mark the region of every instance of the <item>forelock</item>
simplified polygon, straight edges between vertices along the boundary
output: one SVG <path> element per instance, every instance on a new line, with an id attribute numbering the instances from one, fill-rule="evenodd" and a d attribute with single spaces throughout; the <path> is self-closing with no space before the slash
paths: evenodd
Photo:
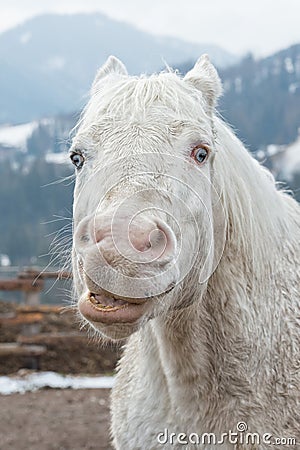
<path id="1" fill-rule="evenodd" d="M 175 73 L 165 72 L 148 77 L 144 76 L 138 77 L 120 77 L 114 76 L 108 77 L 101 83 L 99 83 L 84 111 L 81 122 L 85 127 L 94 126 L 101 120 L 108 118 L 115 121 L 125 119 L 130 122 L 143 120 L 146 116 L 150 116 L 155 119 L 162 121 L 165 116 L 174 120 L 189 120 L 193 121 L 200 116 L 202 121 L 209 120 L 203 108 L 204 101 L 201 93 L 186 83 L 178 76 Z"/>

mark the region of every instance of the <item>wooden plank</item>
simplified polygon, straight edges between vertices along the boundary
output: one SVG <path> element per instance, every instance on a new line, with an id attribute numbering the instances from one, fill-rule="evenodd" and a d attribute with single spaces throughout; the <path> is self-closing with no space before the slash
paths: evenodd
<path id="1" fill-rule="evenodd" d="M 18 343 L 0 343 L 0 356 L 38 356 L 42 355 L 46 353 L 47 349 L 45 346 L 37 345 L 22 345 Z"/>
<path id="2" fill-rule="evenodd" d="M 19 305 L 16 307 L 16 311 L 22 313 L 39 313 L 46 314 L 50 313 L 59 314 L 65 311 L 64 307 L 60 305 L 52 305 L 40 304 L 38 305 Z"/>
<path id="3" fill-rule="evenodd" d="M 34 269 L 29 269 L 23 271 L 18 274 L 18 278 L 22 279 L 26 279 L 30 278 L 31 279 L 52 279 L 50 278 L 59 279 L 68 279 L 72 278 L 72 273 L 67 271 L 53 271 L 55 272 L 49 271 L 50 272 L 45 271 L 45 272 Z"/>
<path id="4" fill-rule="evenodd" d="M 41 291 L 43 288 L 44 284 L 43 280 L 38 280 L 33 283 L 33 279 L 4 279 L 0 280 L 0 291 L 12 291 L 19 290 L 27 292 L 30 291 Z"/>
<path id="5" fill-rule="evenodd" d="M 0 324 L 9 325 L 19 325 L 37 323 L 43 321 L 44 317 L 45 316 L 41 313 L 37 313 L 33 312 L 35 313 L 20 313 L 13 317 L 9 317 L 5 316 L 0 317 Z"/>
<path id="6" fill-rule="evenodd" d="M 72 278 L 72 274 L 71 272 L 63 271 L 61 272 L 46 272 L 42 273 L 40 278 L 45 279 L 53 278 L 62 279 L 70 279 Z"/>
<path id="7" fill-rule="evenodd" d="M 62 332 L 44 333 L 36 334 L 31 336 L 19 335 L 17 340 L 19 344 L 38 344 L 45 345 L 58 344 L 62 341 L 66 341 L 71 340 L 79 343 L 81 342 L 85 342 L 89 339 L 84 333 L 76 332 Z"/>
<path id="8" fill-rule="evenodd" d="M 15 313 L 17 312 L 11 311 L 7 311 L 9 312 L 1 313 L 0 314 L 0 323 L 2 319 L 4 320 L 11 319 L 15 318 L 17 314 Z"/>

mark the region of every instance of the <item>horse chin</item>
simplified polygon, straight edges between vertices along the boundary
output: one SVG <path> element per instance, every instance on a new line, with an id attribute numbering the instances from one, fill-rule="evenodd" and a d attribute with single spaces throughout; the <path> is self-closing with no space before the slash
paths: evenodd
<path id="1" fill-rule="evenodd" d="M 131 324 L 133 323 L 126 323 L 118 324 L 120 323 L 110 324 L 111 325 L 97 322 L 93 322 L 89 321 L 89 322 L 93 329 L 101 335 L 101 339 L 109 341 L 121 341 L 128 338 L 132 334 L 140 328 L 140 323 Z"/>

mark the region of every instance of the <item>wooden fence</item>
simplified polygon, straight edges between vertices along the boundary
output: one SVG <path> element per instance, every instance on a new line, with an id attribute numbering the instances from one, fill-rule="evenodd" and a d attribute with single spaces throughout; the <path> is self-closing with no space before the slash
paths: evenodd
<path id="1" fill-rule="evenodd" d="M 27 366 L 33 369 L 39 369 L 39 358 L 46 353 L 47 349 L 46 345 L 34 344 L 35 340 L 40 342 L 39 335 L 41 324 L 46 313 L 59 313 L 63 308 L 58 305 L 44 305 L 40 304 L 40 296 L 45 284 L 45 279 L 68 279 L 72 278 L 71 272 L 47 271 L 41 271 L 36 268 L 26 268 L 18 273 L 15 278 L 5 279 L 0 279 L 0 291 L 23 291 L 25 302 L 17 308 L 15 313 L 4 313 L 0 314 L 0 325 L 13 326 L 22 326 L 22 334 L 18 337 L 17 342 L 0 343 L 0 357 L 4 357 L 10 355 L 19 356 L 27 358 Z M 48 340 L 52 338 L 48 336 Z"/>
<path id="2" fill-rule="evenodd" d="M 68 279 L 72 278 L 72 274 L 70 272 L 50 271 L 41 271 L 35 268 L 26 268 L 18 273 L 17 277 L 10 279 L 0 279 L 0 291 L 22 291 L 25 295 L 25 304 L 30 305 L 36 305 L 40 304 L 40 292 L 44 289 L 44 285 L 45 279 Z"/>

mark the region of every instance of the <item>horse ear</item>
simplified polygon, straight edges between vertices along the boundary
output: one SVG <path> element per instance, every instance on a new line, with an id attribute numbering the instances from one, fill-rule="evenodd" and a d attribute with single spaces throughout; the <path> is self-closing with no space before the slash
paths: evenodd
<path id="1" fill-rule="evenodd" d="M 109 56 L 105 63 L 98 69 L 97 73 L 92 86 L 92 91 L 94 90 L 98 82 L 103 78 L 111 74 L 128 75 L 128 73 L 125 66 L 119 59 L 114 56 Z"/>
<path id="2" fill-rule="evenodd" d="M 204 53 L 197 61 L 194 67 L 185 75 L 184 80 L 192 84 L 201 91 L 211 111 L 216 105 L 218 97 L 222 94 L 222 84 L 216 69 L 210 61 L 208 55 Z"/>

